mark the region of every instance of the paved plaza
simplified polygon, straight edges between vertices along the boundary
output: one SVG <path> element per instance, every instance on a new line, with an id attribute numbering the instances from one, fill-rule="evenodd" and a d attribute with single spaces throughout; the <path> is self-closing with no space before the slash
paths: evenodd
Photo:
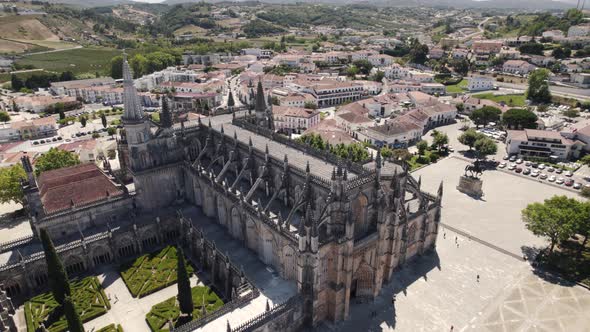
<path id="1" fill-rule="evenodd" d="M 545 240 L 533 236 L 523 225 L 519 212 L 530 202 L 541 201 L 554 195 L 565 195 L 576 197 L 574 193 L 515 175 L 497 171 L 486 171 L 483 176 L 485 196 L 479 201 L 455 190 L 467 161 L 451 157 L 415 172 L 414 176 L 422 176 L 422 186 L 425 191 L 435 192 L 441 180 L 444 180 L 443 213 L 442 222 L 482 240 L 484 244 L 459 234 L 444 226 L 440 229 L 436 251 L 413 262 L 395 274 L 394 281 L 387 285 L 374 303 L 364 304 L 351 302 L 351 320 L 336 324 L 327 324 L 321 329 L 339 331 L 452 331 L 480 331 L 487 332 L 562 331 L 585 332 L 590 331 L 590 291 L 582 287 L 533 269 L 528 262 L 519 259 L 527 248 L 545 246 Z M 493 245 L 505 250 L 510 254 L 495 249 Z M 396 293 L 396 301 L 393 307 L 391 300 Z"/>
<path id="2" fill-rule="evenodd" d="M 539 182 L 533 178 L 520 176 L 500 171 L 485 171 L 482 176 L 484 196 L 478 200 L 460 192 L 456 188 L 468 162 L 457 158 L 451 157 L 442 160 L 435 164 L 419 170 L 412 174 L 417 178 L 422 176 L 422 189 L 428 192 L 435 193 L 442 180 L 444 184 L 443 206 L 442 222 L 502 248 L 520 256 L 527 247 L 539 247 L 545 244 L 544 240 L 536 237 L 526 229 L 524 224 L 521 220 L 521 210 L 533 202 L 540 202 L 555 195 L 566 195 L 572 197 L 579 197 L 576 193 Z"/>

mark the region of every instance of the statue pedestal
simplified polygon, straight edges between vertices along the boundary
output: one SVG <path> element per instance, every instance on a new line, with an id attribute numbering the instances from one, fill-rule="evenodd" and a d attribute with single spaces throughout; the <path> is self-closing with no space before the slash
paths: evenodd
<path id="1" fill-rule="evenodd" d="M 481 179 L 467 176 L 464 175 L 460 177 L 459 185 L 457 186 L 457 190 L 466 194 L 473 197 L 479 198 L 483 196 L 483 192 L 482 187 L 483 182 Z"/>

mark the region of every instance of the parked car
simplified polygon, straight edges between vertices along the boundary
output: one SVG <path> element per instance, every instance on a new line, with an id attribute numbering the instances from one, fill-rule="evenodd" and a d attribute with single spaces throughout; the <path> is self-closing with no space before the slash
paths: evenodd
<path id="1" fill-rule="evenodd" d="M 509 159 L 510 162 L 515 162 L 517 158 L 515 157 L 517 156 L 511 156 Z"/>
<path id="2" fill-rule="evenodd" d="M 529 161 L 526 161 L 525 164 L 525 166 L 529 167 L 533 164 Z"/>
<path id="3" fill-rule="evenodd" d="M 574 174 L 570 171 L 566 171 L 564 175 L 568 177 L 572 177 L 573 175 Z"/>
<path id="4" fill-rule="evenodd" d="M 572 186 L 574 184 L 574 180 L 572 179 L 566 179 L 565 184 L 567 186 Z"/>
<path id="5" fill-rule="evenodd" d="M 522 164 L 523 162 L 523 160 L 521 159 L 517 159 L 516 162 L 518 164 Z"/>
<path id="6" fill-rule="evenodd" d="M 547 174 L 543 173 L 541 174 L 540 174 L 539 178 L 544 180 L 548 178 Z"/>
<path id="7" fill-rule="evenodd" d="M 538 168 L 538 163 L 534 163 L 534 162 L 530 165 L 534 168 Z"/>
<path id="8" fill-rule="evenodd" d="M 40 143 L 37 141 L 33 141 L 32 143 L 33 145 L 37 145 Z"/>
<path id="9" fill-rule="evenodd" d="M 508 160 L 509 159 L 509 155 L 508 157 L 507 155 L 503 157 L 503 160 Z"/>
<path id="10" fill-rule="evenodd" d="M 46 141 L 44 140 L 40 140 L 41 145 L 42 144 L 46 143 Z"/>
<path id="11" fill-rule="evenodd" d="M 548 167 L 547 170 L 549 172 L 553 172 L 556 170 L 552 167 Z"/>
<path id="12" fill-rule="evenodd" d="M 514 164 L 510 164 L 508 168 L 508 170 L 512 170 L 516 169 L 516 165 Z"/>
<path id="13" fill-rule="evenodd" d="M 582 188 L 582 185 L 579 183 L 577 182 L 573 184 L 573 188 L 575 189 L 579 189 L 578 190 Z"/>
<path id="14" fill-rule="evenodd" d="M 497 166 L 500 168 L 506 168 L 507 165 L 506 162 L 502 162 Z"/>
<path id="15" fill-rule="evenodd" d="M 538 170 L 534 170 L 531 174 L 532 177 L 538 177 L 540 173 Z"/>
<path id="16" fill-rule="evenodd" d="M 527 175 L 531 173 L 531 170 L 529 168 L 525 168 L 523 171 L 523 175 Z"/>
<path id="17" fill-rule="evenodd" d="M 562 174 L 563 172 L 563 170 L 559 168 L 558 168 L 554 171 L 558 174 Z"/>
<path id="18" fill-rule="evenodd" d="M 556 181 L 556 177 L 553 175 L 551 175 L 548 179 L 549 182 L 554 182 Z"/>
<path id="19" fill-rule="evenodd" d="M 556 184 L 560 184 L 560 185 L 564 183 L 565 182 L 563 178 L 559 177 L 556 181 Z"/>
<path id="20" fill-rule="evenodd" d="M 542 170 L 546 168 L 546 165 L 545 164 L 541 164 L 537 167 Z"/>
<path id="21" fill-rule="evenodd" d="M 517 167 L 515 170 L 516 173 L 520 173 L 524 171 L 523 170 L 521 167 Z"/>

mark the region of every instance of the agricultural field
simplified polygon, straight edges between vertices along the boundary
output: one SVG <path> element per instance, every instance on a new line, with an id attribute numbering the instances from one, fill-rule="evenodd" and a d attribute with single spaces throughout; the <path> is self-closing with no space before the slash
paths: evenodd
<path id="1" fill-rule="evenodd" d="M 511 107 L 522 107 L 526 106 L 525 98 L 524 94 L 515 94 L 499 95 L 495 95 L 492 93 L 480 93 L 472 96 L 479 99 L 484 99 L 491 100 L 498 103 L 502 103 L 502 102 Z"/>
<path id="2" fill-rule="evenodd" d="M 117 49 L 93 47 L 95 48 L 82 48 L 49 53 L 26 56 L 16 62 L 17 64 L 24 66 L 28 65 L 43 69 L 47 71 L 61 72 L 66 71 L 70 71 L 77 75 L 86 74 L 93 77 L 96 72 L 103 75 L 110 71 L 110 62 L 113 57 L 122 53 Z"/>
<path id="3" fill-rule="evenodd" d="M 180 310 L 175 297 L 172 297 L 158 304 L 154 305 L 150 311 L 146 316 L 146 320 L 152 332 L 161 332 L 168 331 L 168 322 L 172 321 L 175 326 L 184 324 L 187 321 L 179 322 Z M 210 313 L 215 311 L 224 305 L 224 303 L 215 292 L 208 287 L 204 286 L 196 286 L 191 289 L 192 296 L 194 307 L 192 316 L 193 320 L 196 320 L 203 316 L 203 311 Z"/>
<path id="4" fill-rule="evenodd" d="M 177 252 L 175 247 L 168 246 L 160 251 L 138 257 L 137 259 L 129 263 L 123 265 L 120 270 L 122 278 L 130 292 L 135 297 L 142 297 L 148 295 L 177 282 Z M 187 263 L 187 271 L 190 276 L 194 271 L 193 267 Z"/>
<path id="5" fill-rule="evenodd" d="M 83 322 L 86 322 L 106 313 L 110 308 L 110 304 L 99 281 L 96 277 L 89 277 L 79 280 L 71 281 L 72 298 Z M 67 322 L 63 314 L 58 317 L 52 314 L 59 305 L 55 300 L 51 291 L 34 297 L 25 303 L 25 315 L 28 332 L 35 332 L 43 323 L 49 332 L 61 332 L 67 330 Z"/>

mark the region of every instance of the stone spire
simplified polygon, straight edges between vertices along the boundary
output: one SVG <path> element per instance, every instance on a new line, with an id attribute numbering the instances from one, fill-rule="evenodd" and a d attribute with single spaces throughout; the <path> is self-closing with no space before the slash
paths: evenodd
<path id="1" fill-rule="evenodd" d="M 144 115 L 141 103 L 135 87 L 130 67 L 128 62 L 126 53 L 123 53 L 123 73 L 124 95 L 124 113 L 122 117 L 123 121 L 139 121 L 143 119 Z"/>

